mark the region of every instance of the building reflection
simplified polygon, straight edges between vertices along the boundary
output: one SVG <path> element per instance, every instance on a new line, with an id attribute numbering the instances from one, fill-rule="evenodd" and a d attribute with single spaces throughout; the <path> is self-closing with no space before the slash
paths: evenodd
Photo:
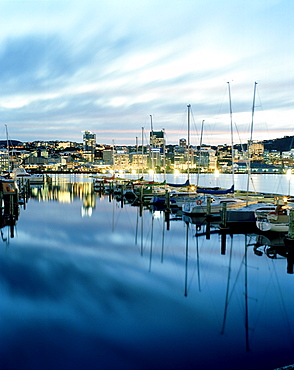
<path id="1" fill-rule="evenodd" d="M 79 183 L 59 182 L 61 183 L 49 184 L 44 184 L 44 186 L 36 187 L 31 188 L 31 198 L 36 199 L 43 202 L 50 201 L 57 201 L 61 203 L 70 203 L 77 199 L 82 200 L 83 204 L 81 212 L 82 216 L 91 216 L 93 210 L 96 206 L 96 195 L 93 190 L 93 183 Z"/>

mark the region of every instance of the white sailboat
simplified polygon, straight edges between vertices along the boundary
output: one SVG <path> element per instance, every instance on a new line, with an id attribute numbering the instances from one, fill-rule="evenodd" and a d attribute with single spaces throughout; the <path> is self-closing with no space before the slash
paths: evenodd
<path id="1" fill-rule="evenodd" d="M 199 197 L 194 201 L 187 202 L 183 204 L 182 208 L 183 214 L 194 215 L 202 215 L 204 216 L 209 214 L 214 215 L 219 215 L 219 214 L 223 207 L 223 204 L 226 203 L 227 205 L 227 209 L 232 209 L 239 208 L 245 206 L 246 202 L 242 200 L 237 198 L 220 196 L 219 197 L 209 196 L 204 195 Z"/>
<path id="2" fill-rule="evenodd" d="M 290 210 L 294 208 L 286 205 L 277 205 L 275 209 L 267 213 L 263 213 L 255 212 L 256 220 L 256 227 L 262 231 L 269 231 L 276 232 L 287 233 L 289 229 L 289 220 Z"/>
<path id="3" fill-rule="evenodd" d="M 253 134 L 253 129 L 255 106 L 255 102 L 257 82 L 254 83 L 253 99 L 252 110 L 251 123 L 250 134 L 250 138 L 248 142 L 248 168 L 247 183 L 247 187 L 246 206 L 236 209 L 231 209 L 227 211 L 226 218 L 227 216 L 226 223 L 230 228 L 239 228 L 241 227 L 255 225 L 256 219 L 256 214 L 262 214 L 266 212 L 274 211 L 275 207 L 272 203 L 259 203 L 253 200 L 250 202 L 248 197 L 249 191 L 249 183 L 251 175 L 251 170 L 250 145 L 252 144 Z"/>
<path id="4" fill-rule="evenodd" d="M 197 189 L 197 192 L 204 194 L 192 201 L 186 202 L 182 205 L 182 210 L 184 214 L 192 215 L 196 215 L 219 214 L 219 213 L 223 206 L 223 203 L 227 203 L 227 208 L 239 208 L 247 204 L 243 201 L 234 197 L 234 162 L 233 139 L 233 130 L 232 113 L 231 96 L 230 85 L 228 81 L 229 102 L 231 131 L 232 161 L 232 178 L 233 184 L 231 188 L 223 190 L 217 189 Z M 232 192 L 232 198 L 226 195 Z M 202 136 L 203 126 L 202 124 L 201 134 Z"/>

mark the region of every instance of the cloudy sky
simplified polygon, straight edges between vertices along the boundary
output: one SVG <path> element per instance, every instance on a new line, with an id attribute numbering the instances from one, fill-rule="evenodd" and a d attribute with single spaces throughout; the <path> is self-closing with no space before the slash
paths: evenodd
<path id="1" fill-rule="evenodd" d="M 187 104 L 191 104 L 191 144 L 198 144 L 201 122 L 205 119 L 203 142 L 210 144 L 230 143 L 229 86 L 231 91 L 234 132 L 234 142 L 249 140 L 252 111 L 254 82 L 258 81 L 255 108 L 253 138 L 257 140 L 293 135 L 294 109 L 294 50 L 293 46 L 294 26 L 294 2 L 290 0 L 85 0 L 0 0 L 0 123 L 1 137 L 5 138 L 5 124 L 8 128 L 9 138 L 22 141 L 45 140 L 61 140 L 82 141 L 82 131 L 89 130 L 97 134 L 97 143 L 135 144 L 137 136 L 140 144 L 144 126 L 144 141 L 150 129 L 150 114 L 156 131 L 165 128 L 167 144 L 176 144 L 179 138 L 187 136 Z"/>

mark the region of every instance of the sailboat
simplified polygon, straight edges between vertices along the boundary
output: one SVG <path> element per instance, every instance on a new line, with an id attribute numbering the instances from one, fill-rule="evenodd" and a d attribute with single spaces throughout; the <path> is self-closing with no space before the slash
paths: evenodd
<path id="1" fill-rule="evenodd" d="M 268 231 L 286 233 L 289 231 L 289 220 L 290 210 L 293 209 L 292 207 L 285 205 L 278 204 L 275 209 L 265 213 L 259 213 L 258 210 L 255 213 L 256 221 L 256 225 L 259 230 L 264 231 Z"/>
<path id="2" fill-rule="evenodd" d="M 169 201 L 171 207 L 181 208 L 183 203 L 189 200 L 195 199 L 199 195 L 195 192 L 191 192 L 189 188 L 191 184 L 190 183 L 190 118 L 191 106 L 189 103 L 187 106 L 187 125 L 188 129 L 187 136 L 188 134 L 187 153 L 187 171 L 188 179 L 183 183 L 177 184 L 179 183 L 165 183 L 170 188 L 166 189 L 169 193 Z M 166 194 L 160 194 L 153 197 L 151 201 L 152 205 L 165 205 L 166 201 Z"/>
<path id="3" fill-rule="evenodd" d="M 255 102 L 257 83 L 255 81 L 254 86 L 251 122 L 250 134 L 250 138 L 248 142 L 248 167 L 247 184 L 247 188 L 246 205 L 241 208 L 228 210 L 226 216 L 226 224 L 231 228 L 238 228 L 242 225 L 243 228 L 244 226 L 251 227 L 251 226 L 255 227 L 256 219 L 256 212 L 269 212 L 274 211 L 275 207 L 272 203 L 259 203 L 256 201 L 249 201 L 248 195 L 249 193 L 249 182 L 251 175 L 251 169 L 250 160 L 251 162 L 250 153 L 250 145 L 252 144 L 253 134 L 253 129 L 255 106 Z"/>
<path id="4" fill-rule="evenodd" d="M 223 204 L 226 203 L 227 209 L 231 209 L 243 207 L 247 203 L 240 199 L 236 198 L 219 196 L 220 197 L 215 197 L 203 195 L 203 196 L 198 197 L 195 201 L 191 202 L 187 202 L 183 204 L 182 208 L 183 214 L 196 215 L 219 215 L 219 214 L 223 207 Z"/>
<path id="5" fill-rule="evenodd" d="M 190 186 L 190 118 L 191 106 L 189 103 L 187 106 L 187 134 L 188 138 L 187 149 L 187 173 L 188 177 L 185 183 L 181 184 L 170 183 L 166 184 L 172 187 L 186 187 Z"/>
<path id="6" fill-rule="evenodd" d="M 233 185 L 228 189 L 219 189 L 197 188 L 197 193 L 205 194 L 197 198 L 191 202 L 185 202 L 182 206 L 182 210 L 184 214 L 195 215 L 203 215 L 214 214 L 218 214 L 223 207 L 223 203 L 227 203 L 227 208 L 239 208 L 246 204 L 243 201 L 234 197 L 225 197 L 221 196 L 231 193 L 234 194 L 234 165 L 233 157 L 234 159 L 233 146 L 233 138 L 232 111 L 231 98 L 230 85 L 228 81 L 230 117 L 231 126 L 232 154 L 232 169 Z"/>

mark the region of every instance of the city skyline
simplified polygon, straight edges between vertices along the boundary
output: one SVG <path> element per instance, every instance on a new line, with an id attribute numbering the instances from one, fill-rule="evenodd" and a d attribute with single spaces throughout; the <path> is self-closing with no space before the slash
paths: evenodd
<path id="1" fill-rule="evenodd" d="M 0 17 L 2 28 L 0 39 L 0 111 L 3 128 L 1 137 L 5 139 L 5 125 L 7 125 L 10 138 L 24 142 L 35 141 L 65 140 L 81 142 L 82 131 L 89 130 L 96 134 L 97 142 L 121 145 L 135 145 L 136 137 L 141 138 L 141 129 L 150 132 L 150 115 L 152 115 L 154 131 L 165 129 L 167 142 L 175 146 L 179 139 L 187 136 L 187 104 L 192 104 L 191 131 L 193 145 L 198 145 L 201 122 L 205 120 L 203 140 L 207 145 L 230 144 L 230 125 L 228 83 L 230 82 L 235 143 L 246 142 L 249 138 L 250 126 L 252 118 L 252 103 L 254 82 L 258 82 L 254 119 L 254 140 L 272 139 L 293 134 L 293 88 L 294 72 L 291 67 L 294 56 L 291 42 L 294 31 L 292 20 L 294 5 L 289 1 L 270 0 L 257 2 L 252 0 L 246 2 L 231 0 L 221 2 L 210 0 L 205 3 L 197 0 L 171 1 L 142 0 L 135 3 L 128 0 L 71 1 L 11 0 L 0 2 Z"/>

